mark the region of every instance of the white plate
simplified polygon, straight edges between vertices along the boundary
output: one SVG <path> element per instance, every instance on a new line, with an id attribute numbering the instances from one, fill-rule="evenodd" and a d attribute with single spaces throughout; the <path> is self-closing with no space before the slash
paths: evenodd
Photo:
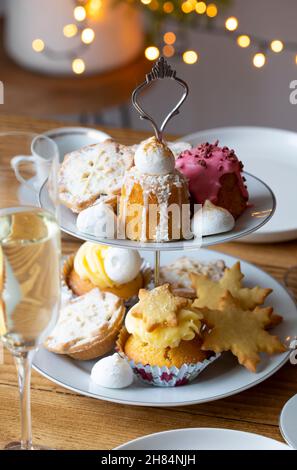
<path id="1" fill-rule="evenodd" d="M 84 127 L 60 127 L 48 131 L 43 133 L 55 141 L 59 149 L 60 161 L 63 161 L 65 154 L 91 144 L 95 144 L 103 141 L 110 137 L 109 135 L 102 131 L 96 129 Z"/>
<path id="2" fill-rule="evenodd" d="M 229 353 L 224 354 L 212 364 L 193 382 L 187 385 L 174 388 L 164 388 L 149 386 L 135 379 L 133 385 L 125 389 L 107 389 L 92 384 L 90 380 L 90 371 L 95 361 L 76 361 L 65 356 L 56 355 L 41 348 L 36 355 L 34 361 L 34 368 L 50 380 L 83 395 L 90 396 L 95 398 L 124 404 L 140 406 L 182 406 L 212 401 L 238 393 L 251 387 L 261 382 L 273 374 L 287 361 L 289 353 L 271 356 L 263 356 L 258 372 L 254 374 L 239 365 L 236 359 Z M 297 335 L 297 316 L 296 305 L 284 287 L 273 278 L 258 268 L 242 260 L 242 269 L 246 276 L 247 285 L 258 285 L 271 288 L 275 291 L 269 296 L 269 303 L 284 317 L 284 321 L 275 330 L 283 341 L 287 336 Z M 203 261 L 209 261 L 219 259 L 223 259 L 229 267 L 238 260 L 230 256 L 203 249 L 189 254 L 193 258 Z M 168 264 L 180 256 L 180 252 L 164 252 L 161 258 L 161 264 Z M 147 261 L 152 262 L 152 255 L 143 251 L 143 256 Z"/>
<path id="3" fill-rule="evenodd" d="M 257 230 L 267 222 L 273 215 L 276 205 L 275 198 L 269 187 L 263 182 L 252 175 L 245 173 L 246 181 L 250 194 L 250 205 L 241 216 L 237 219 L 235 227 L 233 230 L 227 233 L 203 237 L 202 242 L 202 246 L 209 246 L 227 242 L 241 237 Z M 201 243 L 201 239 L 195 239 L 184 241 L 174 241 L 167 243 L 145 243 L 132 241 L 125 239 L 100 239 L 90 235 L 78 231 L 76 227 L 76 214 L 64 206 L 61 206 L 60 217 L 60 223 L 62 231 L 80 239 L 105 244 L 125 247 L 134 249 L 149 250 L 175 250 L 196 249 L 200 247 Z M 41 189 L 39 196 L 40 206 L 46 209 L 51 207 L 51 203 L 46 184 Z"/>
<path id="4" fill-rule="evenodd" d="M 282 410 L 280 418 L 280 430 L 283 437 L 289 445 L 295 449 L 297 449 L 297 395 L 295 395 L 287 402 Z"/>
<path id="5" fill-rule="evenodd" d="M 297 221 L 295 204 L 297 200 L 297 186 L 296 182 L 297 170 L 297 133 L 285 130 L 261 127 L 227 127 L 205 130 L 183 137 L 182 141 L 187 141 L 194 145 L 207 141 L 212 142 L 218 139 L 220 145 L 234 148 L 237 155 L 243 161 L 246 171 L 250 172 L 262 179 L 269 185 L 275 194 L 277 202 L 277 210 L 272 220 L 258 231 L 241 240 L 251 242 L 276 242 L 297 239 Z"/>
<path id="6" fill-rule="evenodd" d="M 149 435 L 133 440 L 118 447 L 114 450 L 208 450 L 290 450 L 288 446 L 278 441 L 256 434 L 232 430 L 216 428 L 190 428 L 186 429 L 180 429 L 162 432 Z"/>

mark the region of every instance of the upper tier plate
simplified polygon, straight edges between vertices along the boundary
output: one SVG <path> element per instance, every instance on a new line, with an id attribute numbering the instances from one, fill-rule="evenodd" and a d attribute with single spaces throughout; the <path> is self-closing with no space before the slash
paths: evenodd
<path id="1" fill-rule="evenodd" d="M 276 206 L 275 196 L 269 187 L 262 181 L 258 178 L 248 173 L 244 173 L 250 196 L 249 206 L 243 214 L 237 219 L 235 227 L 232 231 L 222 234 L 207 236 L 203 237 L 202 244 L 203 247 L 214 245 L 231 241 L 240 238 L 257 230 L 270 220 L 275 210 Z M 78 231 L 76 224 L 76 220 L 77 216 L 69 209 L 61 205 L 61 227 L 62 231 L 77 238 L 87 241 L 127 248 L 155 251 L 156 250 L 169 251 L 174 250 L 198 249 L 201 245 L 200 240 L 196 239 L 181 241 L 174 241 L 161 243 L 143 242 L 138 242 L 125 239 L 116 239 L 98 238 Z M 49 196 L 46 185 L 40 189 L 39 202 L 41 207 L 47 209 L 52 205 Z"/>

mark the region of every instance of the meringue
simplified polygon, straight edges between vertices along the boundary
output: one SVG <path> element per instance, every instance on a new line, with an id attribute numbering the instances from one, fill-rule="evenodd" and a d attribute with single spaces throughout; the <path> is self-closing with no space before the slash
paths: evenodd
<path id="1" fill-rule="evenodd" d="M 122 249 L 90 242 L 85 242 L 79 249 L 76 254 L 74 260 L 74 269 L 81 279 L 86 279 L 90 281 L 95 285 L 102 289 L 108 288 L 113 286 L 127 283 L 136 278 L 140 271 L 142 262 L 141 258 L 138 252 L 134 250 Z"/>
<path id="2" fill-rule="evenodd" d="M 141 174 L 152 175 L 166 175 L 174 172 L 175 168 L 175 159 L 174 155 L 168 146 L 163 142 L 158 141 L 156 137 L 152 137 L 140 143 L 135 153 L 134 161 L 137 169 Z"/>
<path id="3" fill-rule="evenodd" d="M 102 238 L 114 238 L 116 231 L 116 216 L 113 211 L 111 207 L 103 202 L 99 202 L 93 206 L 91 206 L 79 213 L 76 223 L 77 229 L 81 232 L 87 233 L 94 236 Z"/>
<path id="4" fill-rule="evenodd" d="M 107 275 L 111 280 L 117 284 L 122 284 L 127 283 L 135 279 L 139 272 L 141 268 L 142 260 L 139 254 L 136 250 L 131 250 L 113 247 L 109 247 L 103 254 L 105 271 Z"/>
<path id="5" fill-rule="evenodd" d="M 207 199 L 202 209 L 195 213 L 193 217 L 191 227 L 193 232 L 195 236 L 204 236 L 217 234 L 226 232 L 230 231 L 234 228 L 235 224 L 235 220 L 231 213 L 227 210 L 221 207 L 217 206 L 213 204 Z"/>
<path id="6" fill-rule="evenodd" d="M 111 356 L 109 356 L 99 360 L 93 367 L 91 373 L 91 378 L 93 382 L 100 386 L 107 388 L 117 389 L 121 388 L 125 388 L 129 386 L 133 383 L 133 373 L 131 368 L 127 362 L 119 356 L 120 355 L 116 353 Z"/>

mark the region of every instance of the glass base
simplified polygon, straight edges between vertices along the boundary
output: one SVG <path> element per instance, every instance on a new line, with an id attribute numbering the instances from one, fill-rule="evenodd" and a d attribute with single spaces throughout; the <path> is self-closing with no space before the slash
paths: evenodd
<path id="1" fill-rule="evenodd" d="M 39 446 L 35 445 L 31 447 L 33 448 L 27 449 L 22 448 L 21 443 L 22 442 L 10 442 L 12 443 L 8 443 L 4 448 L 4 450 L 14 451 L 15 450 L 54 450 L 54 449 L 44 446 Z"/>

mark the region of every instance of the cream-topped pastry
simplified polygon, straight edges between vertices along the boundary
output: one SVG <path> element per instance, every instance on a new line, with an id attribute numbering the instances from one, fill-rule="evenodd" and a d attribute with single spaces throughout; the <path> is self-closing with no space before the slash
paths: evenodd
<path id="1" fill-rule="evenodd" d="M 140 272 L 142 261 L 139 253 L 135 250 L 131 250 L 106 246 L 101 245 L 89 242 L 85 242 L 79 249 L 75 257 L 74 264 L 74 268 L 78 275 L 83 279 L 88 279 L 100 288 L 101 284 L 104 287 L 108 285 L 128 283 L 133 280 Z"/>
<path id="2" fill-rule="evenodd" d="M 142 341 L 161 348 L 169 347 L 173 348 L 178 346 L 182 340 L 189 341 L 193 339 L 199 333 L 201 326 L 201 315 L 190 308 L 184 308 L 179 311 L 177 316 L 178 322 L 178 326 L 159 326 L 151 332 L 147 331 L 146 326 L 143 319 L 133 316 L 134 309 L 136 308 L 132 307 L 126 316 L 125 325 L 128 332 L 134 336 L 138 337 Z"/>
<path id="3" fill-rule="evenodd" d="M 189 196 L 187 180 L 180 172 L 175 169 L 175 159 L 173 154 L 166 144 L 158 141 L 155 136 L 139 144 L 135 156 L 135 166 L 125 173 L 124 182 L 121 193 L 120 212 L 120 221 L 126 232 L 126 237 L 133 240 L 162 242 L 187 238 L 190 233 L 189 226 L 186 222 L 190 220 Z"/>
<path id="4" fill-rule="evenodd" d="M 131 385 L 133 381 L 133 373 L 131 368 L 127 362 L 116 353 L 112 355 L 101 359 L 93 366 L 91 373 L 91 378 L 94 383 L 98 385 L 103 387 L 108 388 L 118 389 L 125 388 Z"/>
<path id="5" fill-rule="evenodd" d="M 175 168 L 175 160 L 174 155 L 166 143 L 158 141 L 156 137 L 152 137 L 140 143 L 135 153 L 134 160 L 135 166 L 141 174 L 150 175 L 165 175 L 173 172 Z"/>
<path id="6" fill-rule="evenodd" d="M 202 208 L 194 214 L 191 225 L 192 231 L 196 236 L 206 236 L 211 235 L 218 234 L 230 231 L 234 228 L 235 224 L 235 220 L 231 213 L 226 209 L 212 204 L 208 199 Z"/>
<path id="7" fill-rule="evenodd" d="M 79 248 L 74 258 L 74 268 L 71 272 L 67 281 L 69 286 L 75 294 L 81 295 L 95 287 L 97 287 L 103 291 L 110 291 L 122 298 L 128 299 L 136 295 L 141 287 L 143 287 L 144 279 L 141 272 L 142 259 L 137 251 L 102 245 L 96 243 L 86 242 Z"/>
<path id="8" fill-rule="evenodd" d="M 191 341 L 195 336 L 199 334 L 201 327 L 201 313 L 192 308 L 192 301 L 181 297 L 174 296 L 168 283 L 149 291 L 141 289 L 139 295 L 139 302 L 130 309 L 126 317 L 125 324 L 126 330 L 133 336 L 144 342 L 160 348 L 164 348 L 169 347 L 173 348 L 178 347 L 181 341 Z"/>

